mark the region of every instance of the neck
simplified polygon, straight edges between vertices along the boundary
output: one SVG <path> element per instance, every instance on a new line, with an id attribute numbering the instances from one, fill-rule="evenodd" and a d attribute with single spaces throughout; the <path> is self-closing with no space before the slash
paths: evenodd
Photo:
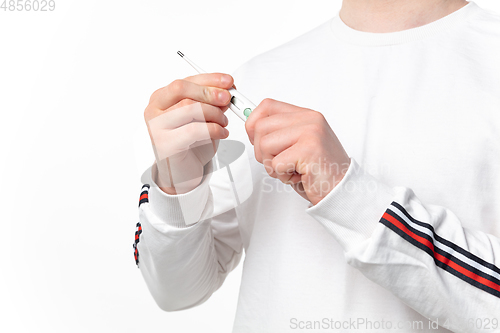
<path id="1" fill-rule="evenodd" d="M 339 15 L 343 22 L 348 26 L 356 30 L 366 32 L 383 33 L 400 31 L 418 27 L 435 21 L 461 8 L 467 4 L 467 0 L 343 0 L 342 6 Z"/>

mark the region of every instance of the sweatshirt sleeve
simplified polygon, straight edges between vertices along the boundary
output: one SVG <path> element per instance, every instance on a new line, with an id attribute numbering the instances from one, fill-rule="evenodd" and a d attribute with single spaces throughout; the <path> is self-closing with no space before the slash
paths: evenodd
<path id="1" fill-rule="evenodd" d="M 421 202 L 409 188 L 388 186 L 365 172 L 352 158 L 351 165 L 341 182 L 324 198 L 316 205 L 308 208 L 307 212 L 324 226 L 343 248 L 347 263 L 356 268 L 369 279 L 387 289 L 423 316 L 438 321 L 440 325 L 455 332 L 487 332 L 474 322 L 478 317 L 490 322 L 500 319 L 500 241 L 499 236 L 465 228 L 457 216 L 447 208 Z"/>
<path id="2" fill-rule="evenodd" d="M 242 255 L 242 246 L 235 211 L 231 209 L 216 216 L 212 216 L 214 210 L 213 197 L 209 184 L 213 167 L 211 161 L 206 168 L 204 177 L 200 185 L 190 192 L 179 195 L 169 195 L 160 190 L 153 180 L 151 173 L 154 166 L 147 170 L 140 197 L 139 210 L 140 221 L 137 225 L 134 247 L 135 259 L 150 292 L 159 307 L 165 311 L 175 311 L 190 308 L 205 302 L 222 284 L 226 277 L 238 264 Z"/>

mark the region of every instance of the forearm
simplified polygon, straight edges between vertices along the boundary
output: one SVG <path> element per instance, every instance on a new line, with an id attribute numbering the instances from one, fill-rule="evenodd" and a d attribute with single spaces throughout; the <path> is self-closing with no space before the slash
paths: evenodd
<path id="1" fill-rule="evenodd" d="M 233 210 L 214 218 L 219 219 L 226 219 L 227 232 L 219 232 L 214 238 L 212 218 L 213 210 L 213 198 L 208 183 L 210 172 L 200 186 L 186 194 L 173 196 L 165 194 L 153 184 L 148 192 L 147 201 L 143 201 L 139 208 L 139 213 L 142 231 L 137 244 L 138 260 L 138 265 L 149 289 L 158 306 L 166 311 L 182 310 L 202 303 L 209 298 L 212 293 L 219 288 L 227 275 L 238 263 L 242 253 L 241 242 L 232 242 L 237 245 L 232 247 L 225 244 L 227 239 L 234 240 L 236 233 L 231 234 L 230 230 L 237 230 L 237 221 Z"/>
<path id="2" fill-rule="evenodd" d="M 210 220 L 201 221 L 188 228 L 176 229 L 164 226 L 160 229 L 154 216 L 149 212 L 143 210 L 140 215 L 143 231 L 138 247 L 140 255 L 139 268 L 151 294 L 159 307 L 166 311 L 175 311 L 195 306 L 205 301 L 220 286 L 218 278 L 218 266 L 214 251 L 213 237 L 210 228 Z"/>
<path id="3" fill-rule="evenodd" d="M 478 231 L 464 229 L 459 220 L 452 212 L 442 207 L 422 204 L 410 189 L 389 187 L 363 172 L 356 164 L 353 169 L 349 170 L 339 189 L 335 188 L 322 202 L 308 210 L 343 246 L 347 262 L 361 271 L 365 276 L 389 290 L 411 307 L 427 318 L 436 319 L 445 327 L 457 332 L 476 332 L 468 324 L 468 318 L 496 318 L 500 312 L 500 261 L 500 241 L 497 237 Z M 346 191 L 347 182 L 351 188 L 357 191 Z"/>

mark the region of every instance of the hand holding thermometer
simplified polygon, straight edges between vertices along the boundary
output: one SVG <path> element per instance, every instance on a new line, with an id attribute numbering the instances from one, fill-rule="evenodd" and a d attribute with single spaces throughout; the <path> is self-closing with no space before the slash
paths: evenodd
<path id="1" fill-rule="evenodd" d="M 231 96 L 232 96 L 229 107 L 241 120 L 245 121 L 256 106 L 249 100 L 236 90 L 236 89 L 232 88 L 228 90 Z M 181 52 L 179 50 L 177 53 L 188 63 L 199 73 L 207 73 L 194 63 Z"/>

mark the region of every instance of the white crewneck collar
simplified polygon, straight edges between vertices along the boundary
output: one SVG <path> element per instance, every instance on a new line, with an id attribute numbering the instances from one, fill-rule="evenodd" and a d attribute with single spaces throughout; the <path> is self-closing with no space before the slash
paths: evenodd
<path id="1" fill-rule="evenodd" d="M 481 8 L 471 1 L 467 5 L 442 18 L 422 26 L 410 29 L 395 32 L 385 33 L 381 33 L 363 32 L 352 28 L 348 26 L 340 19 L 339 15 L 335 16 L 331 21 L 330 26 L 335 36 L 344 41 L 353 44 L 368 46 L 380 46 L 400 44 L 413 41 L 420 40 L 429 36 L 445 30 L 465 20 Z"/>

